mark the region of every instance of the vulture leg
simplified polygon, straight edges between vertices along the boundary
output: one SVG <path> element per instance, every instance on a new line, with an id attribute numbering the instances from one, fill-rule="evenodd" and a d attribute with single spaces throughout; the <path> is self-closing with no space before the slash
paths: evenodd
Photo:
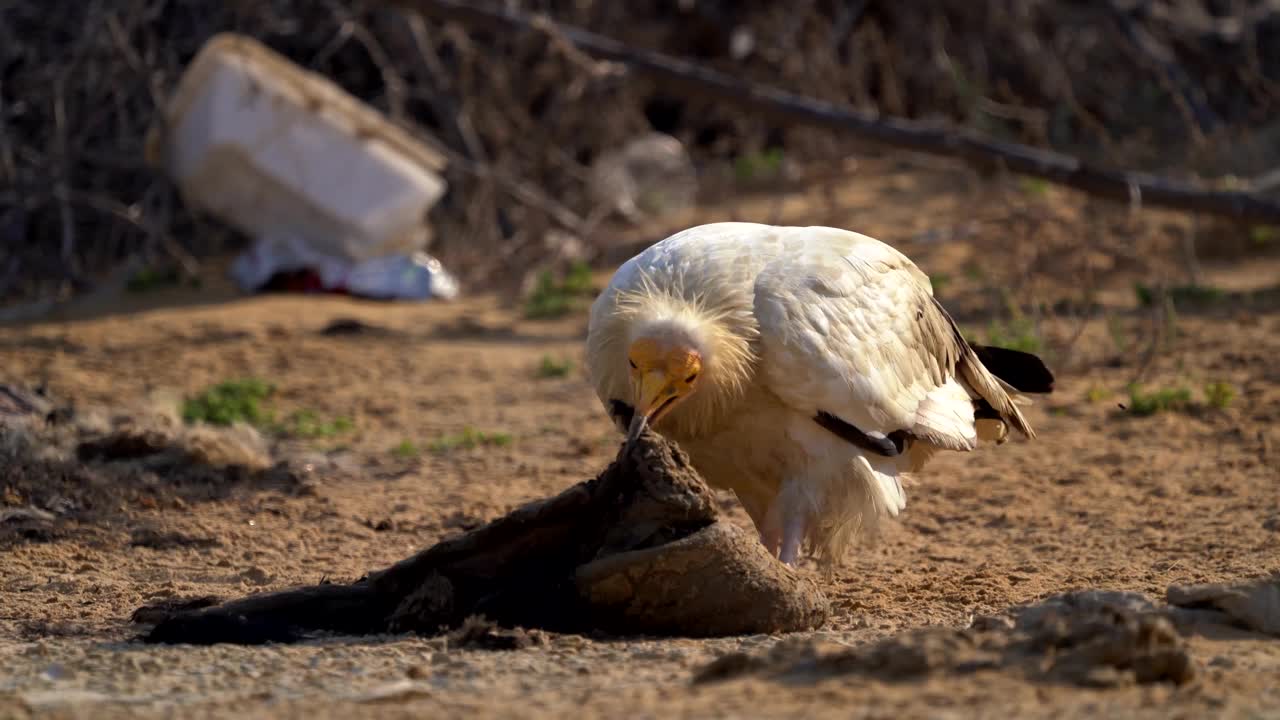
<path id="1" fill-rule="evenodd" d="M 783 539 L 783 521 L 781 509 L 781 496 L 775 498 L 770 503 L 763 522 L 760 526 L 760 540 L 769 553 L 775 557 L 779 556 Z"/>
<path id="2" fill-rule="evenodd" d="M 751 520 L 758 533 L 759 541 L 773 556 L 777 556 L 781 540 L 780 526 L 771 527 L 769 523 L 772 493 L 766 489 L 756 486 L 745 487 L 741 486 L 731 490 Z"/>
<path id="3" fill-rule="evenodd" d="M 805 536 L 806 527 L 805 514 L 797 510 L 785 483 L 783 489 L 772 502 L 767 513 L 762 534 L 762 541 L 767 549 L 786 565 L 795 565 L 798 560 Z"/>
<path id="4" fill-rule="evenodd" d="M 782 536 L 780 532 L 775 532 L 773 528 L 769 528 L 760 533 L 760 541 L 765 548 L 772 556 L 777 557 L 781 546 Z"/>

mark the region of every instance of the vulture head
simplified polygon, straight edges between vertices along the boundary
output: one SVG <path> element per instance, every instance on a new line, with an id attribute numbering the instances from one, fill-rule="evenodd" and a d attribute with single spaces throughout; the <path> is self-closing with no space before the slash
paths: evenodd
<path id="1" fill-rule="evenodd" d="M 627 298 L 617 332 L 621 334 L 626 355 L 615 362 L 625 362 L 631 391 L 630 405 L 635 409 L 627 436 L 634 440 L 648 425 L 660 432 L 665 428 L 676 428 L 683 436 L 696 436 L 702 430 L 714 427 L 726 402 L 739 396 L 751 375 L 753 359 L 750 342 L 755 327 L 744 326 L 742 318 L 702 306 L 699 302 L 665 294 L 642 293 Z"/>
<path id="2" fill-rule="evenodd" d="M 628 363 L 635 396 L 635 412 L 628 435 L 634 439 L 646 425 L 657 423 L 664 415 L 678 407 L 680 403 L 692 396 L 699 386 L 703 365 L 703 348 L 690 334 L 673 327 L 660 330 L 654 329 L 632 341 L 628 353 Z"/>

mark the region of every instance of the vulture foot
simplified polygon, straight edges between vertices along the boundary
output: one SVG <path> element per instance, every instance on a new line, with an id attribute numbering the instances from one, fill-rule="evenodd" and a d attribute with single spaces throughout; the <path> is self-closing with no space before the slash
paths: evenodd
<path id="1" fill-rule="evenodd" d="M 765 518 L 764 529 L 761 533 L 761 541 L 770 554 L 778 558 L 784 565 L 795 566 L 799 559 L 807 528 L 805 512 L 795 507 L 785 487 L 771 504 Z"/>

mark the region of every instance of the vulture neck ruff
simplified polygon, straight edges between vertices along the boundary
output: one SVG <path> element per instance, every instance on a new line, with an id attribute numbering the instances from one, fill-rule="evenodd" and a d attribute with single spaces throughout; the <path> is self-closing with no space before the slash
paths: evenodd
<path id="1" fill-rule="evenodd" d="M 618 298 L 619 352 L 611 365 L 625 380 L 630 389 L 630 400 L 637 403 L 639 390 L 630 379 L 627 350 L 638 341 L 651 341 L 663 348 L 686 348 L 700 355 L 701 365 L 697 387 L 659 420 L 654 429 L 677 439 L 698 437 L 717 424 L 740 400 L 754 374 L 755 354 L 752 345 L 758 331 L 749 308 L 733 302 L 711 303 L 705 294 L 689 299 L 648 286 L 639 291 L 625 294 Z"/>

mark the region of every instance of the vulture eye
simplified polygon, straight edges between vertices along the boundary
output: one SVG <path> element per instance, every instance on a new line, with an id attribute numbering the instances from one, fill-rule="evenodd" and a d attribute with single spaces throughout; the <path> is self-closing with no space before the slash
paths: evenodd
<path id="1" fill-rule="evenodd" d="M 685 380 L 686 383 L 691 383 L 696 380 L 698 376 L 698 372 L 694 372 L 688 376 Z"/>

